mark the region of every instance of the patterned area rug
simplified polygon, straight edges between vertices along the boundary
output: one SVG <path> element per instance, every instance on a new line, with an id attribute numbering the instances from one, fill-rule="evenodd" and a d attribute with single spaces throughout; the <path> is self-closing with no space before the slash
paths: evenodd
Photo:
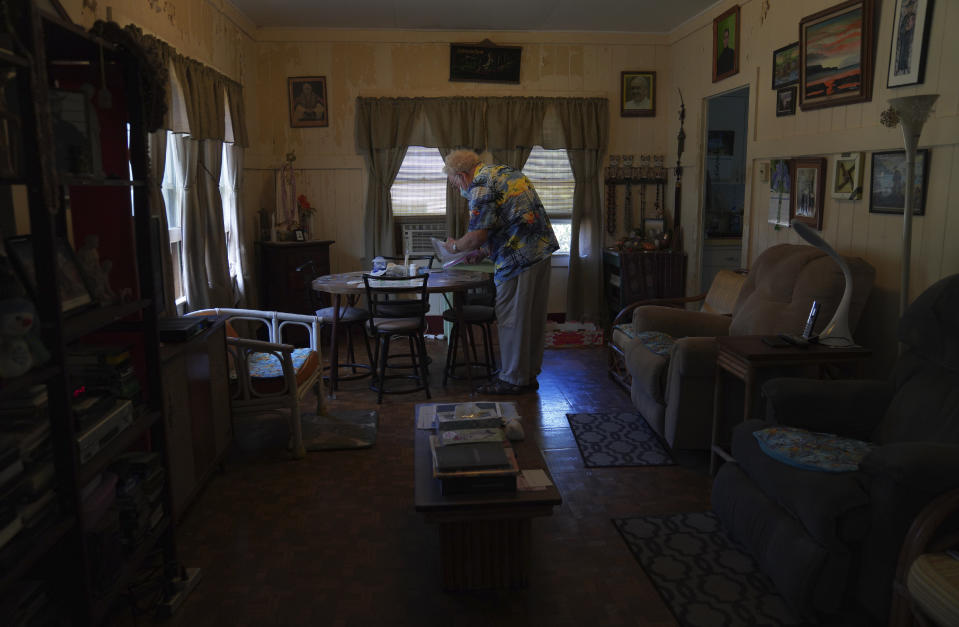
<path id="1" fill-rule="evenodd" d="M 639 413 L 577 413 L 566 414 L 586 467 L 637 466 L 650 466 L 671 465 L 675 463 L 670 454 L 657 435 Z"/>
<path id="2" fill-rule="evenodd" d="M 634 556 L 653 582 L 681 627 L 728 627 L 760 625 L 802 625 L 807 624 L 792 613 L 751 557 L 725 535 L 716 516 L 711 512 L 616 519 L 612 520 Z"/>

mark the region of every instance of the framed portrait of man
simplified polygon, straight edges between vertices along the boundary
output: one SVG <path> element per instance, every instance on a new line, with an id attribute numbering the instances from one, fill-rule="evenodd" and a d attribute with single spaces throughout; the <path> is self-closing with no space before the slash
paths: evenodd
<path id="1" fill-rule="evenodd" d="M 739 5 L 735 5 L 713 20 L 713 53 L 712 57 L 713 65 L 712 81 L 716 82 L 738 73 L 739 69 L 739 53 L 740 9 Z"/>
<path id="2" fill-rule="evenodd" d="M 292 128 L 303 127 L 325 127 L 329 126 L 326 87 L 326 79 L 322 76 L 314 76 L 310 77 L 288 77 L 288 89 L 290 124 Z"/>
<path id="3" fill-rule="evenodd" d="M 621 113 L 622 117 L 641 116 L 655 116 L 656 80 L 656 73 L 652 71 L 622 71 L 621 76 Z"/>

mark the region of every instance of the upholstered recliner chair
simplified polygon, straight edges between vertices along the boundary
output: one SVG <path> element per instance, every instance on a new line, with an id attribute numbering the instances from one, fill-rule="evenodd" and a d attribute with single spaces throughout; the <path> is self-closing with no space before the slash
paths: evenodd
<path id="1" fill-rule="evenodd" d="M 715 336 L 801 333 L 813 301 L 820 301 L 821 308 L 815 331 L 821 330 L 831 318 L 843 294 L 845 282 L 840 267 L 823 250 L 807 245 L 782 244 L 770 247 L 757 257 L 738 296 L 731 316 L 656 306 L 637 307 L 633 315 L 634 333 L 652 332 L 645 339 L 626 342 L 623 351 L 632 380 L 630 394 L 634 404 L 647 421 L 674 449 L 706 449 L 710 448 L 717 350 Z M 849 317 L 850 328 L 854 329 L 873 285 L 875 269 L 861 258 L 846 258 L 853 276 L 853 294 Z"/>
<path id="2" fill-rule="evenodd" d="M 793 609 L 809 617 L 852 607 L 857 616 L 866 612 L 881 624 L 886 624 L 898 554 L 910 524 L 923 507 L 937 496 L 959 486 L 959 274 L 938 281 L 911 304 L 899 324 L 898 340 L 905 346 L 889 381 L 773 379 L 762 388 L 767 396 L 767 421 L 751 420 L 734 428 L 731 452 L 737 463 L 724 463 L 714 480 L 712 505 L 729 534 L 748 549 Z M 830 473 L 796 460 L 797 453 L 855 450 L 854 446 L 831 447 L 813 444 L 823 432 L 870 443 L 870 447 L 847 459 L 848 471 Z M 795 427 L 810 431 L 802 445 L 776 450 L 760 442 L 775 424 L 780 432 Z"/>

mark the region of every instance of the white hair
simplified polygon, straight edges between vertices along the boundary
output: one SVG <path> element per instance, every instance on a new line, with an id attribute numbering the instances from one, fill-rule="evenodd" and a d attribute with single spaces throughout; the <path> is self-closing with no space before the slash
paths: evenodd
<path id="1" fill-rule="evenodd" d="M 444 160 L 445 164 L 443 170 L 443 174 L 450 175 L 460 172 L 472 172 L 476 165 L 481 162 L 481 158 L 474 150 L 466 149 L 457 149 L 448 154 Z"/>

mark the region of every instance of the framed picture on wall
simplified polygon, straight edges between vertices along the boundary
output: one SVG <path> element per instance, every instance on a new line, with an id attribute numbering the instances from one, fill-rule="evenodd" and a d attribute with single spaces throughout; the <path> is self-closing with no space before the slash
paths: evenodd
<path id="1" fill-rule="evenodd" d="M 886 213 L 902 215 L 905 207 L 906 159 L 905 151 L 885 151 L 872 153 L 869 212 L 874 213 Z M 926 187 L 929 163 L 929 149 L 918 149 L 916 155 L 914 180 L 913 215 L 924 215 Z"/>
<path id="2" fill-rule="evenodd" d="M 497 45 L 488 40 L 476 44 L 450 44 L 450 81 L 496 82 L 518 84 L 520 80 L 522 46 L 503 46 Z"/>
<path id="3" fill-rule="evenodd" d="M 713 42 L 712 55 L 713 83 L 738 73 L 739 69 L 740 15 L 740 5 L 735 5 L 713 20 Z"/>
<path id="4" fill-rule="evenodd" d="M 58 237 L 56 253 L 57 254 L 58 286 L 62 313 L 67 314 L 78 312 L 95 304 L 85 276 L 82 273 L 74 251 L 65 239 Z M 13 264 L 19 272 L 20 278 L 33 300 L 37 302 L 41 290 L 48 289 L 42 277 L 38 277 L 34 261 L 33 241 L 31 235 L 25 235 L 6 239 L 6 247 Z"/>
<path id="5" fill-rule="evenodd" d="M 305 127 L 325 127 L 329 126 L 326 87 L 326 79 L 322 76 L 313 76 L 309 77 L 288 77 L 288 89 L 290 124 L 292 128 Z"/>
<path id="6" fill-rule="evenodd" d="M 833 164 L 833 171 L 831 191 L 831 197 L 835 199 L 848 200 L 855 200 L 861 198 L 863 174 L 862 158 L 863 154 L 859 152 L 848 152 L 837 156 Z"/>
<path id="7" fill-rule="evenodd" d="M 777 90 L 776 113 L 777 117 L 795 115 L 796 111 L 796 97 L 797 89 L 795 85 Z"/>
<path id="8" fill-rule="evenodd" d="M 933 0 L 895 0 L 892 37 L 887 83 L 888 88 L 923 83 L 924 67 Z"/>
<path id="9" fill-rule="evenodd" d="M 621 76 L 621 116 L 625 117 L 640 116 L 655 116 L 656 88 L 656 73 L 652 71 L 622 71 Z"/>
<path id="10" fill-rule="evenodd" d="M 778 227 L 787 226 L 790 210 L 792 166 L 789 159 L 771 159 L 770 164 L 770 189 L 768 222 Z"/>
<path id="11" fill-rule="evenodd" d="M 790 221 L 797 220 L 815 228 L 821 231 L 823 219 L 823 207 L 825 183 L 825 158 L 798 158 L 793 160 L 793 172 L 792 181 L 794 182 L 790 208 Z"/>
<path id="12" fill-rule="evenodd" d="M 799 106 L 805 110 L 869 101 L 872 96 L 873 50 L 873 0 L 851 0 L 803 18 L 800 22 Z"/>
<path id="13" fill-rule="evenodd" d="M 773 52 L 772 74 L 772 89 L 776 90 L 788 86 L 797 84 L 799 80 L 799 43 L 798 41 L 778 49 Z"/>

